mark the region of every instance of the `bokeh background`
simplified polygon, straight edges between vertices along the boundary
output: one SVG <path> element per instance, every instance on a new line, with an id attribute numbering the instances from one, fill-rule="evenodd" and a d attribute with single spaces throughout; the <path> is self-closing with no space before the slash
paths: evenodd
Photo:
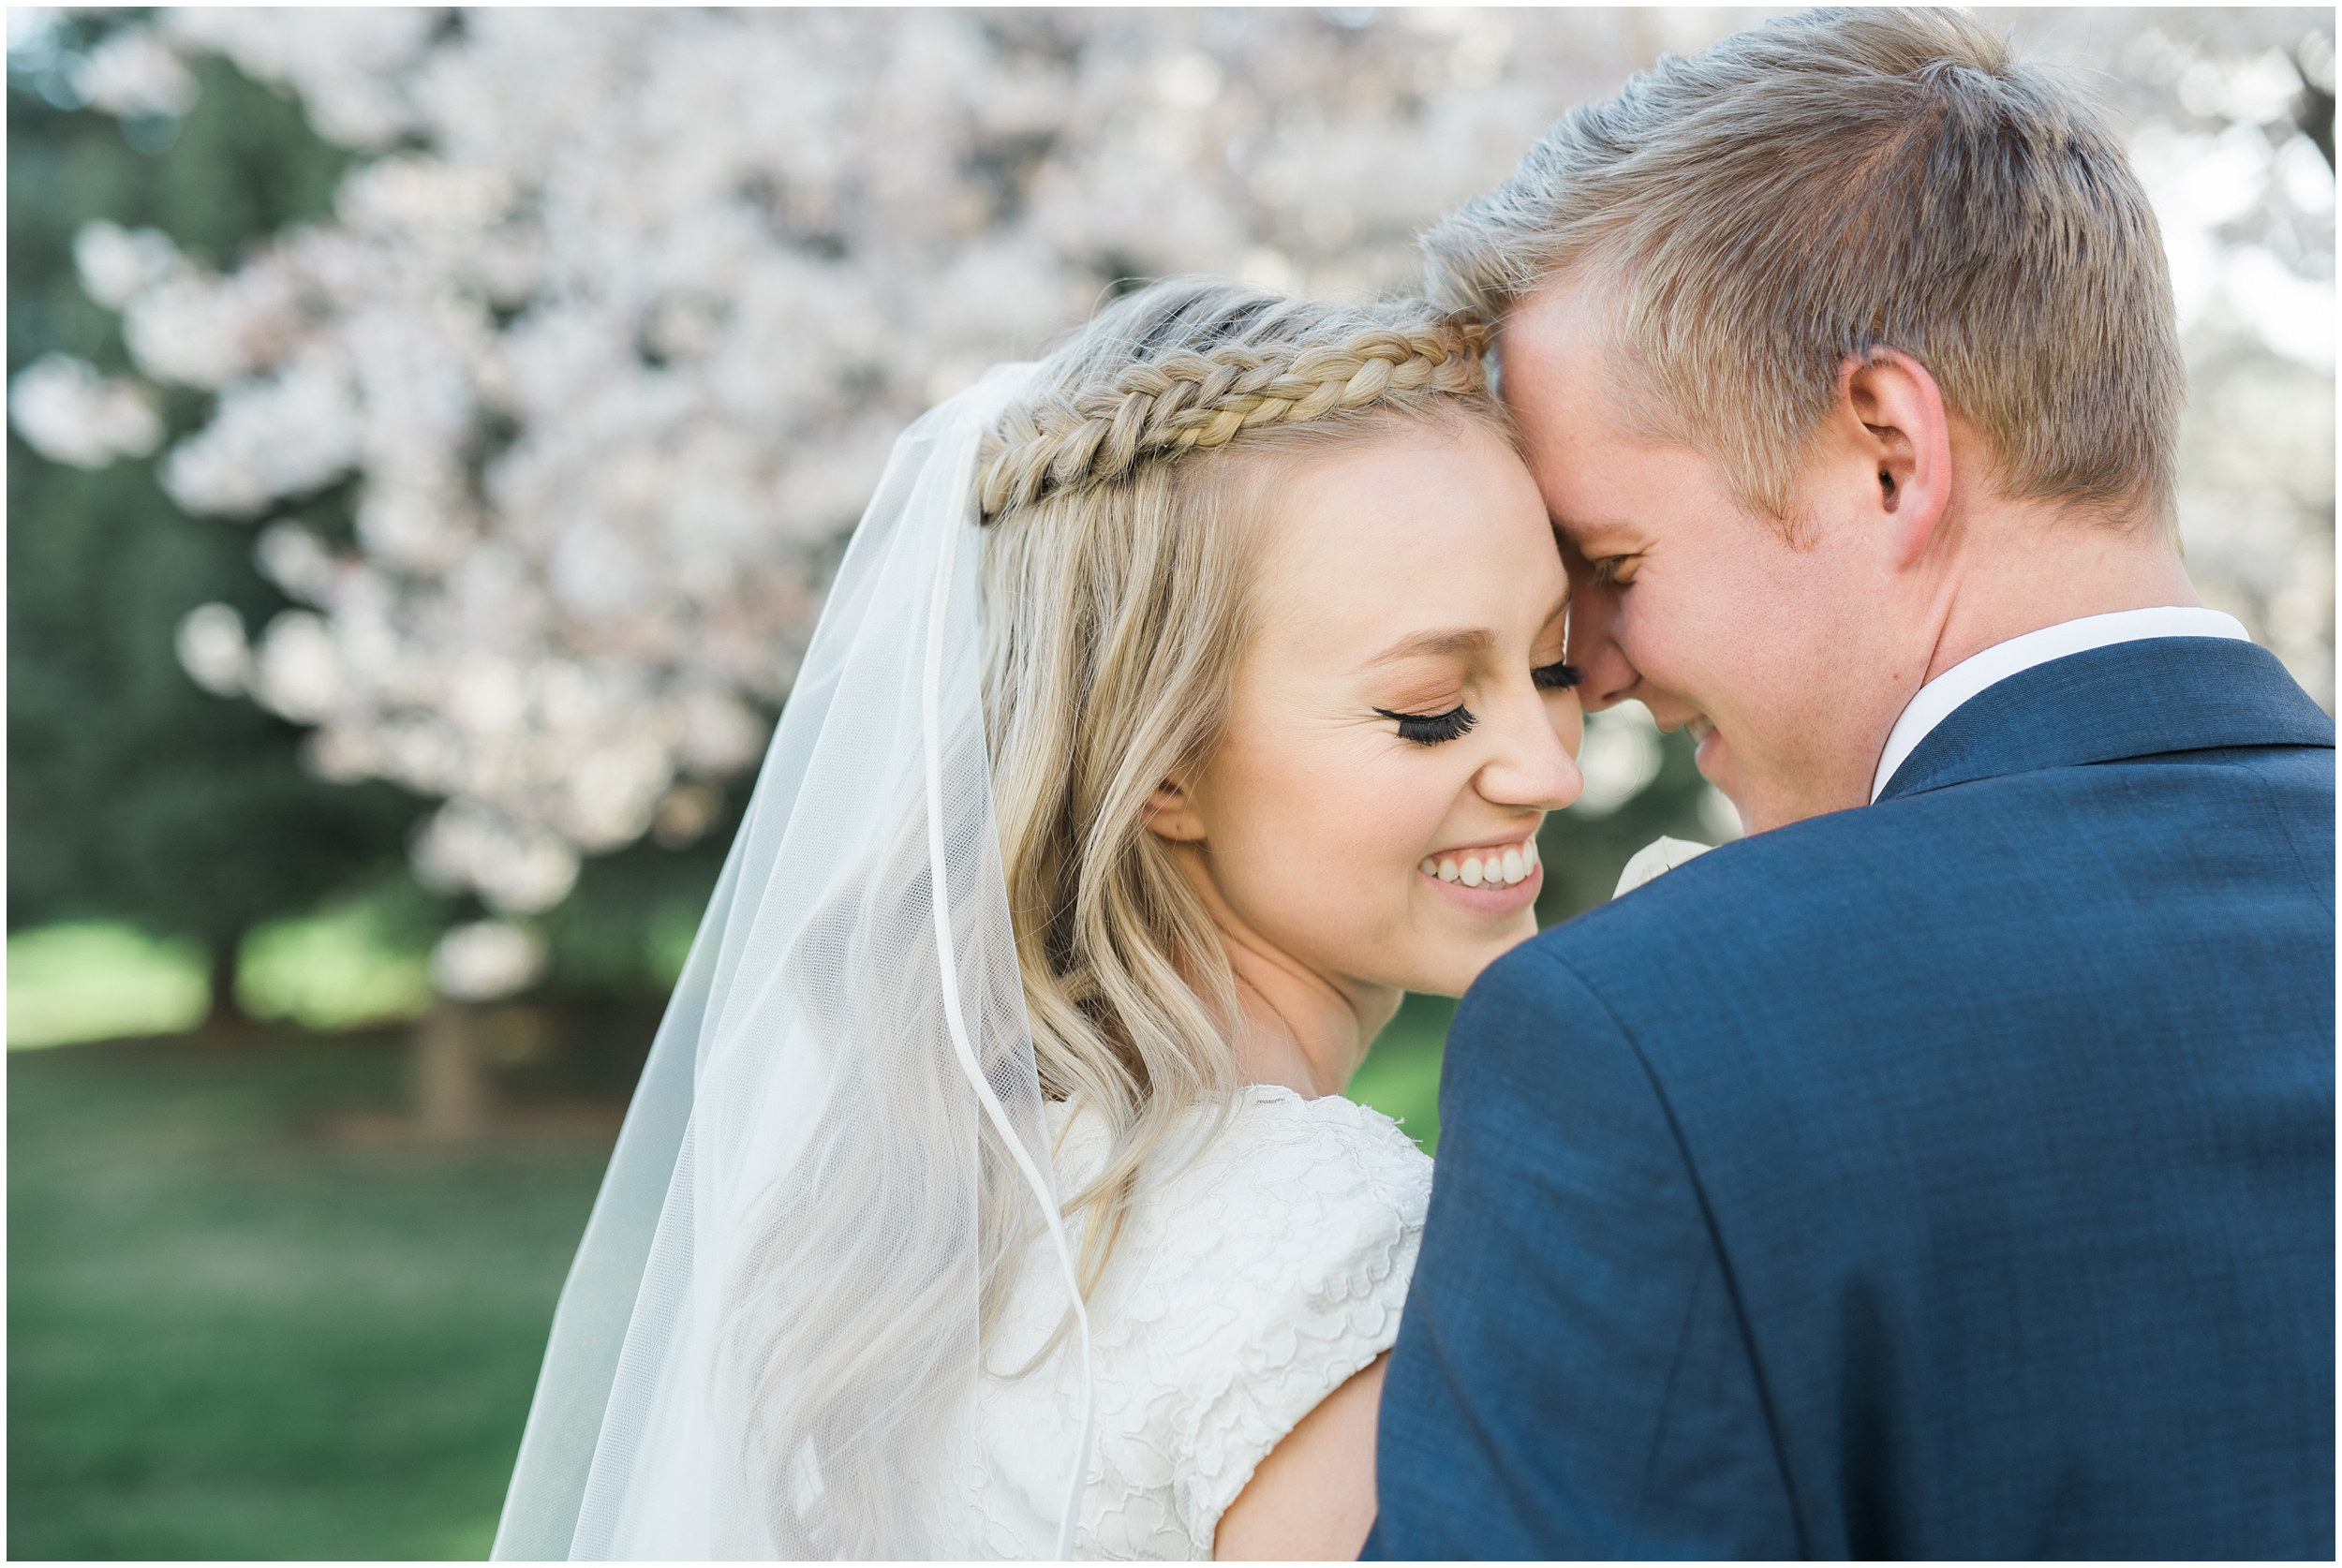
<path id="1" fill-rule="evenodd" d="M 1496 180 L 1561 111 L 1763 16 L 1760 10 L 59 10 L 13 7 L 8 24 L 8 692 L 9 1541 L 14 1557 L 464 1557 L 485 1553 L 558 1285 L 630 1087 L 850 526 L 897 429 L 999 359 L 1030 355 L 1135 278 L 1203 270 L 1313 292 L 1408 287 L 1420 227 Z M 1985 13 L 2096 93 L 2123 129 L 2162 218 L 2192 367 L 2180 512 L 2197 581 L 2333 706 L 2333 12 L 2098 8 Z M 1713 842 L 1738 830 L 1679 744 L 1631 705 L 1591 725 L 1585 798 L 1548 829 L 1549 922 L 1598 903 L 1632 851 L 1662 833 Z M 1430 1146 L 1445 1003 L 1413 998 L 1357 1085 Z"/>

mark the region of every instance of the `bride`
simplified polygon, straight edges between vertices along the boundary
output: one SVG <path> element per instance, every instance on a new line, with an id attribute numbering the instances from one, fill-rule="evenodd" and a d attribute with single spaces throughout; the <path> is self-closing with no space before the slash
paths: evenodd
<path id="1" fill-rule="evenodd" d="M 495 1551 L 497 1558 L 1353 1558 L 1372 1518 L 1376 1405 L 1429 1196 L 1431 1164 L 1390 1120 L 1339 1096 L 1406 990 L 1454 995 L 1534 927 L 1539 821 L 1578 793 L 1576 673 L 1562 662 L 1566 581 L 1541 503 L 1481 374 L 1482 327 L 1417 304 L 1356 307 L 1289 301 L 1221 283 L 1179 280 L 1126 297 L 1039 365 L 1005 367 L 919 421 L 900 440 L 847 556 L 643 1079 L 561 1302 Z"/>

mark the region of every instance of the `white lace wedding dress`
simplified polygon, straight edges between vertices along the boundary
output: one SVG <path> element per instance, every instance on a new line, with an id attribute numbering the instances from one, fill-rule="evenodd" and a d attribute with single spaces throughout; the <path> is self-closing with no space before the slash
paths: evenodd
<path id="1" fill-rule="evenodd" d="M 1193 1113 L 1187 1138 L 1159 1152 L 1143 1174 L 1137 1204 L 1090 1303 L 1100 1428 L 1075 1548 L 1080 1559 L 1208 1560 L 1219 1520 L 1263 1458 L 1319 1401 L 1394 1343 L 1429 1198 L 1432 1163 L 1386 1116 L 1335 1096 L 1308 1101 L 1287 1088 L 1253 1087 L 1215 1135 L 1207 1112 Z M 1034 1559 L 1051 1555 L 1064 1494 L 1063 1457 L 1082 1418 L 1079 1376 L 1060 1356 L 1057 1375 L 986 1379 L 957 1498 L 936 1499 L 944 1539 L 961 1539 L 971 1558 Z M 988 1357 L 995 1368 L 1015 1368 L 1044 1344 L 1057 1325 L 1064 1298 L 1054 1261 L 1034 1250 Z M 1104 1129 L 1088 1117 L 1065 1130 L 1063 1106 L 1052 1107 L 1060 1188 L 1074 1191 L 1104 1161 Z"/>

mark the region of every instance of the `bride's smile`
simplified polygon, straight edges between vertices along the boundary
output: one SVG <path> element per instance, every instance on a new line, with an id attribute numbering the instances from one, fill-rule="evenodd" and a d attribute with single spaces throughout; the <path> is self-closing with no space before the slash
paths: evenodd
<path id="1" fill-rule="evenodd" d="M 1247 1022 L 1256 1058 L 1281 1055 L 1264 1036 L 1290 1030 L 1312 1063 L 1316 1092 L 1337 1090 L 1406 990 L 1458 996 L 1488 963 L 1536 931 L 1533 906 L 1543 881 L 1534 842 L 1544 815 L 1575 801 L 1583 784 L 1573 759 L 1583 722 L 1563 652 L 1568 584 L 1532 480 L 1497 432 L 1476 425 L 1428 428 L 1297 464 L 1266 487 L 1258 525 L 1267 530 L 1251 640 L 1237 673 L 1222 740 L 1201 766 L 1179 773 L 1156 793 L 1152 822 L 1239 955 L 1238 971 L 1275 968 Z M 1253 1076 L 1305 1087 L 1256 1058 Z"/>
<path id="2" fill-rule="evenodd" d="M 1542 881 L 1534 835 L 1519 843 L 1470 847 L 1428 857 L 1417 867 L 1419 873 L 1444 884 L 1462 884 L 1455 895 L 1460 898 L 1466 891 L 1482 890 L 1492 895 L 1520 889 L 1534 901 L 1534 894 Z M 1478 910 L 1491 910 L 1486 903 L 1468 903 L 1463 907 Z M 1515 912 L 1509 905 L 1501 912 Z"/>

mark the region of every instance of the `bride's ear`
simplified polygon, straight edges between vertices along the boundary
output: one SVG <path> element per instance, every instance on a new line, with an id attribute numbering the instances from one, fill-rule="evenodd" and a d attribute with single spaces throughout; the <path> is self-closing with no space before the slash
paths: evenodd
<path id="1" fill-rule="evenodd" d="M 1199 842 L 1205 837 L 1204 827 L 1189 789 L 1176 777 L 1164 778 L 1149 794 L 1145 820 L 1146 828 L 1159 837 L 1175 842 Z"/>

